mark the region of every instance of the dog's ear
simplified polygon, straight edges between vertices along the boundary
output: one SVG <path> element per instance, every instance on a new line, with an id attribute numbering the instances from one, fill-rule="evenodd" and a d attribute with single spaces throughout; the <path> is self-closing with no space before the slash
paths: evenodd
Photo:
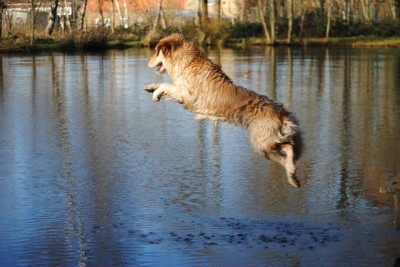
<path id="1" fill-rule="evenodd" d="M 174 51 L 178 48 L 182 46 L 184 43 L 184 38 L 179 34 L 173 34 L 164 38 L 159 41 L 156 47 L 156 50 L 157 56 L 161 50 L 164 55 L 167 55 Z"/>

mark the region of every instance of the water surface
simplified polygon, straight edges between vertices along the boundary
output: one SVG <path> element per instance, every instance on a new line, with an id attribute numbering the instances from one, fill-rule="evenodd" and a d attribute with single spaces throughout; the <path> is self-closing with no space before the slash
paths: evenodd
<path id="1" fill-rule="evenodd" d="M 303 187 L 297 190 L 287 183 L 283 168 L 260 157 L 252 150 L 244 130 L 231 125 L 195 121 L 192 114 L 173 101 L 151 102 L 151 95 L 142 90 L 149 83 L 170 81 L 168 77 L 156 75 L 146 64 L 152 50 L 138 49 L 106 52 L 99 54 L 38 54 L 30 56 L 0 55 L 0 266 L 36 266 L 40 265 L 85 266 L 282 265 L 392 265 L 400 255 L 400 232 L 393 229 L 394 203 L 392 196 L 378 193 L 382 182 L 400 179 L 400 135 L 397 130 L 400 123 L 400 51 L 393 49 L 259 48 L 251 50 L 211 50 L 206 52 L 236 83 L 266 95 L 284 104 L 298 115 L 306 148 L 298 164 L 298 175 Z"/>

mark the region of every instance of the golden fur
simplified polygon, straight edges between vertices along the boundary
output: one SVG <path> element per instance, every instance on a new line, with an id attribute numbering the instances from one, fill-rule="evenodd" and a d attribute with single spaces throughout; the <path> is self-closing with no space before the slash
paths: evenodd
<path id="1" fill-rule="evenodd" d="M 301 186 L 295 175 L 296 171 L 295 161 L 299 155 L 300 141 L 300 135 L 298 131 L 298 125 L 295 117 L 280 104 L 275 103 L 266 96 L 260 95 L 255 92 L 234 84 L 218 65 L 207 59 L 205 55 L 192 44 L 188 42 L 179 34 L 173 34 L 160 40 L 155 49 L 155 54 L 151 56 L 148 63 L 149 67 L 154 67 L 160 73 L 168 72 L 174 83 L 151 84 L 145 87 L 146 91 L 153 92 L 153 101 L 159 101 L 163 96 L 174 99 L 187 109 L 195 113 L 195 119 L 208 119 L 212 121 L 226 121 L 247 128 L 250 141 L 256 151 L 262 156 L 278 163 L 285 167 L 289 183 L 296 187 Z"/>

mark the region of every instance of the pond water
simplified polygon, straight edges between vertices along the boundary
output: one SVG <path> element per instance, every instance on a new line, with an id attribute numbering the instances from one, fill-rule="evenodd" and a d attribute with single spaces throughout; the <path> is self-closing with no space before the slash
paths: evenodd
<path id="1" fill-rule="evenodd" d="M 400 180 L 400 51 L 395 49 L 257 48 L 250 50 L 221 49 L 205 51 L 238 84 L 266 95 L 282 103 L 299 118 L 305 145 L 304 153 L 298 162 L 298 176 L 303 186 L 297 190 L 287 183 L 283 168 L 258 156 L 252 149 L 244 130 L 235 126 L 194 120 L 192 114 L 173 101 L 152 102 L 150 94 L 142 90 L 149 83 L 170 81 L 168 77 L 155 74 L 146 64 L 152 50 L 145 49 L 113 50 L 102 53 L 70 54 L 0 55 L 0 266 L 173 266 L 326 265 L 333 266 L 348 265 L 391 266 L 400 256 L 400 232 L 394 229 L 394 196 L 379 193 L 379 186 L 386 181 Z"/>

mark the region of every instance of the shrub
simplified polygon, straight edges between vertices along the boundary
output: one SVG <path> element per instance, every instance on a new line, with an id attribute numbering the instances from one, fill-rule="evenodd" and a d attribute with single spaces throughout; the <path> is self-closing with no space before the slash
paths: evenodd
<path id="1" fill-rule="evenodd" d="M 227 32 L 229 38 L 238 38 L 257 37 L 263 37 L 264 33 L 263 32 L 263 28 L 261 23 L 249 22 L 250 23 L 238 22 L 240 23 L 230 24 L 226 25 L 226 26 L 223 30 Z"/>

